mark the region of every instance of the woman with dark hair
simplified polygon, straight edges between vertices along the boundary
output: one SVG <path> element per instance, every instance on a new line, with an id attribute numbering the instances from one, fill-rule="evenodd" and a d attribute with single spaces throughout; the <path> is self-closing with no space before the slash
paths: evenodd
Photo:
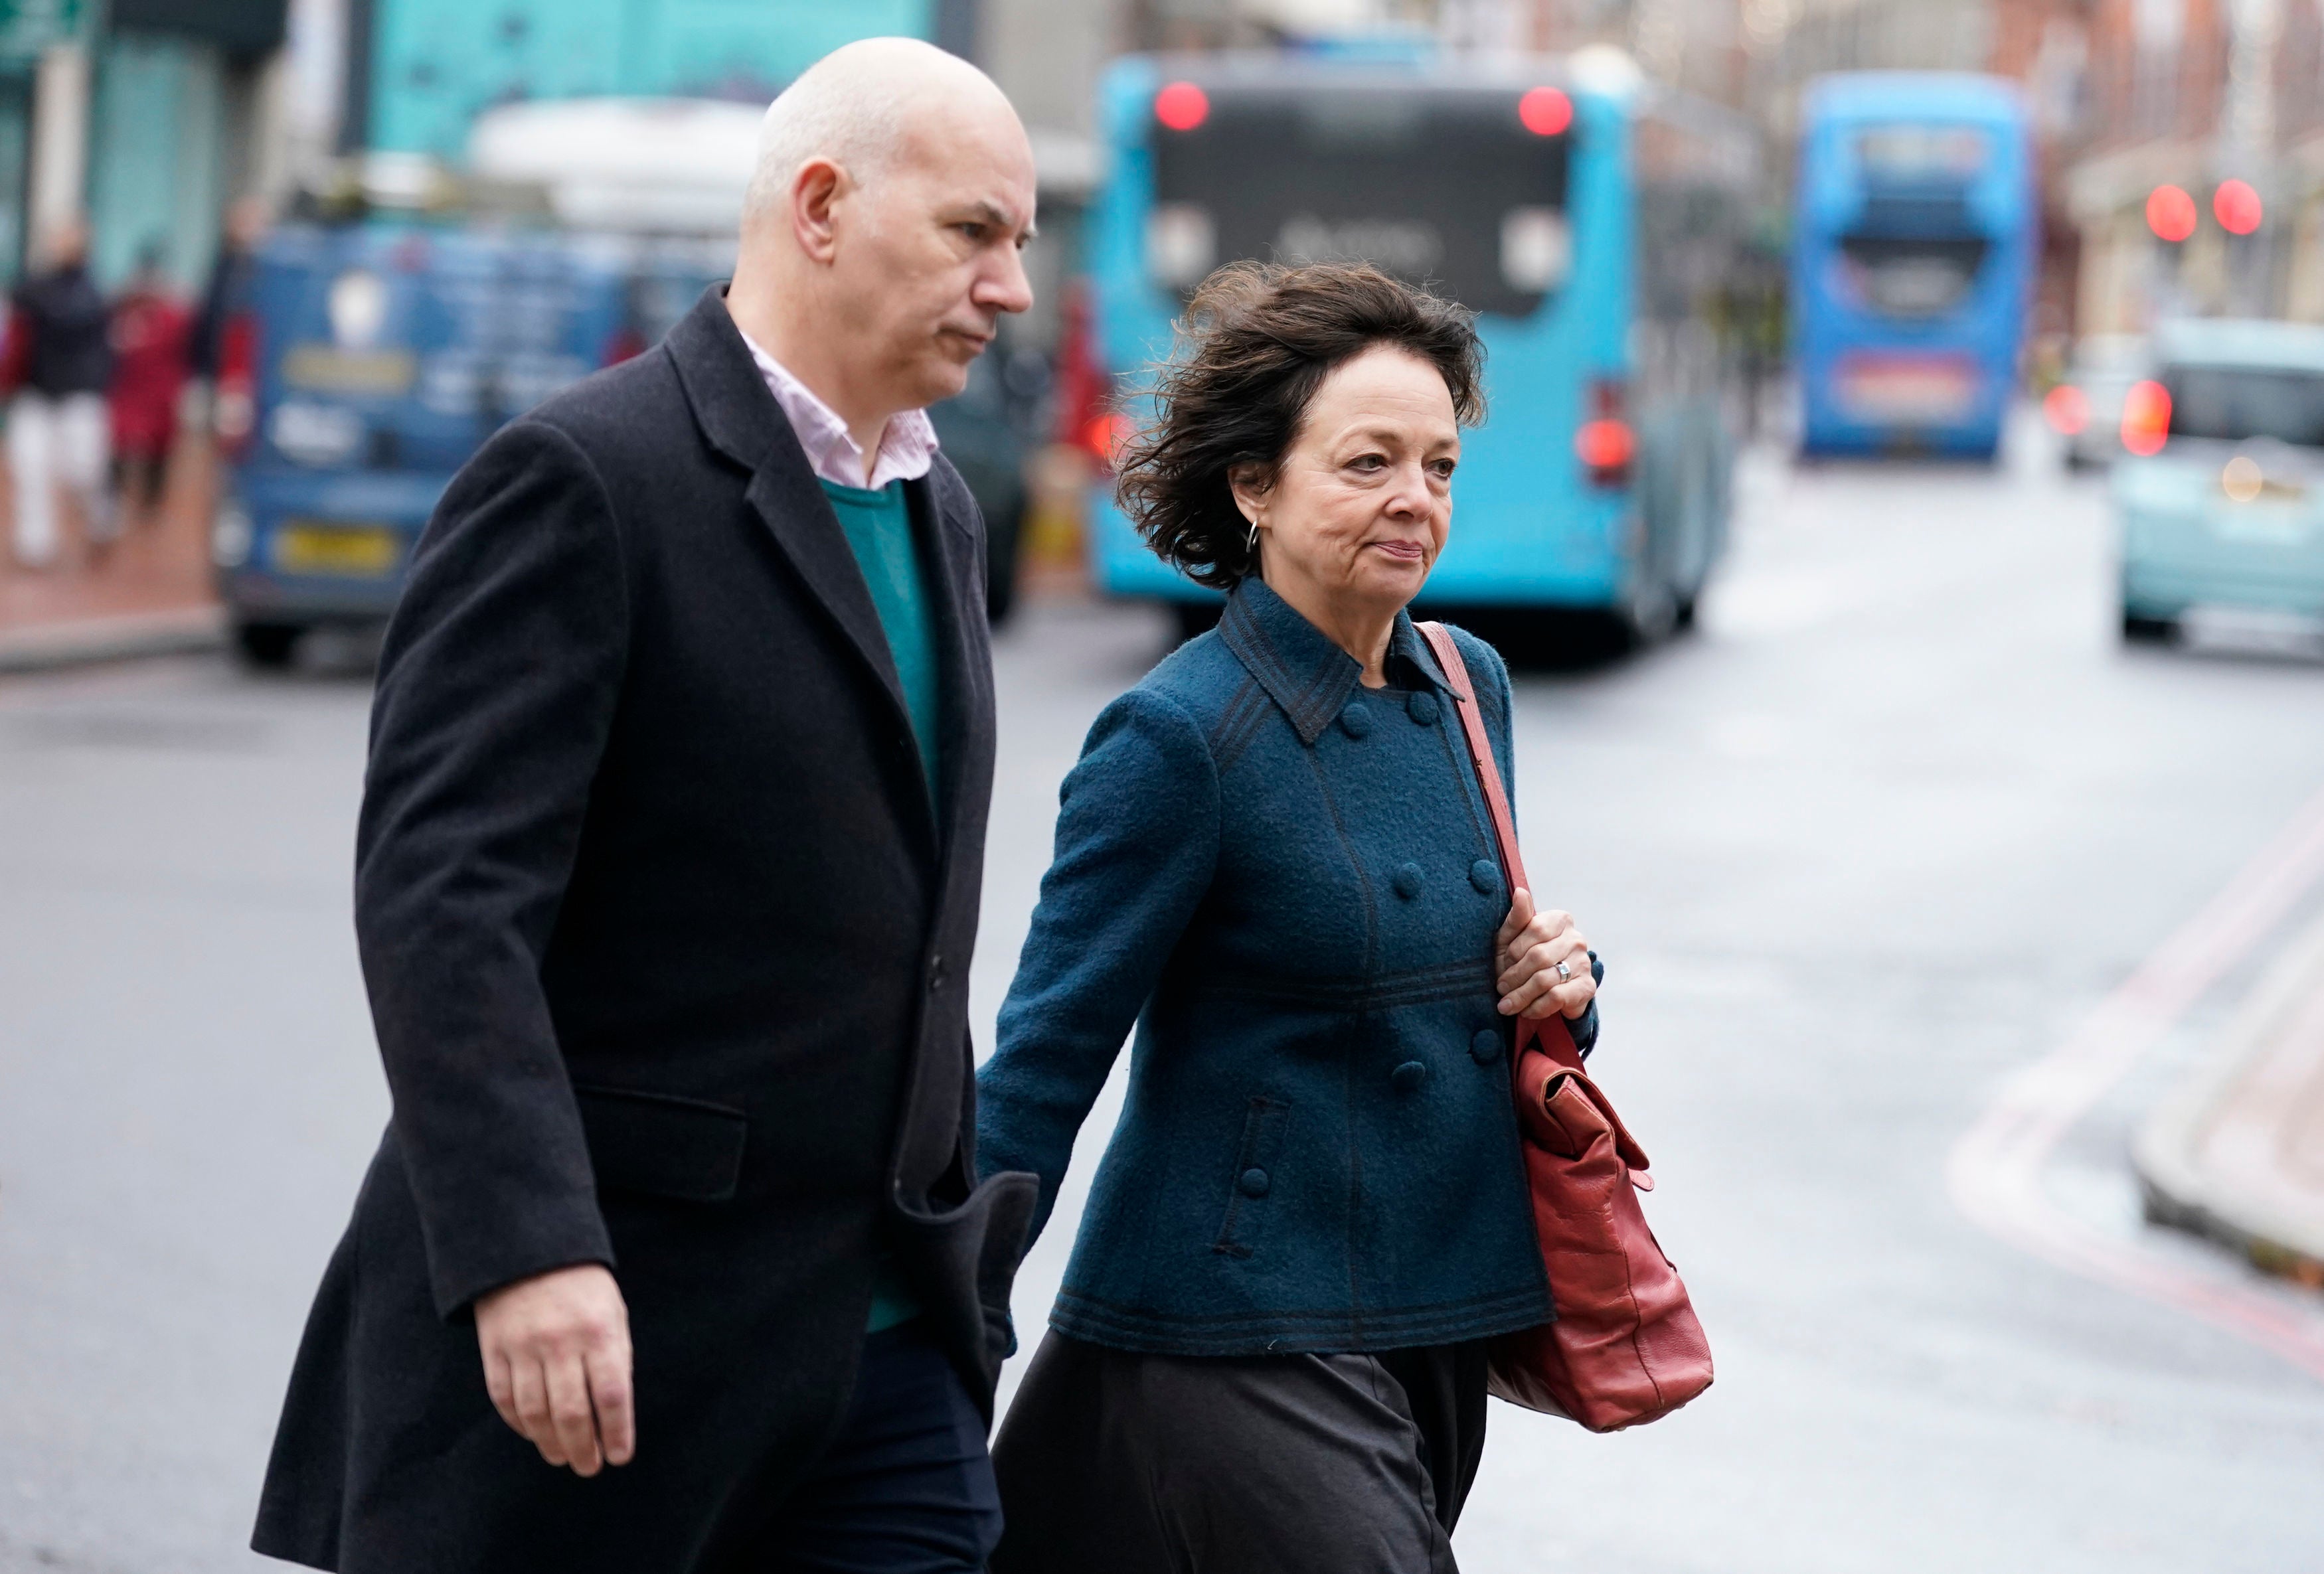
<path id="1" fill-rule="evenodd" d="M 1158 382 L 1156 421 L 1124 454 L 1118 493 L 1158 555 L 1228 595 L 1218 629 L 1185 645 L 1101 714 L 1063 791 L 1055 855 L 979 1089 L 981 1165 L 1038 1174 L 1045 1221 L 1079 1129 L 1134 1023 L 1130 1083 L 1050 1323 L 995 1447 L 1008 1527 L 992 1568 L 1001 1574 L 1411 1574 L 1453 1569 L 1448 1537 L 1482 1454 L 1487 1340 L 1552 1316 L 1523 1171 L 1508 1063 L 1515 1017 L 1563 1015 L 1584 1045 L 1596 1036 L 1593 962 L 1571 917 L 1506 888 L 1448 678 L 1406 612 L 1446 542 L 1462 428 L 1482 419 L 1481 352 L 1467 312 L 1368 267 L 1234 265 L 1212 276 L 1187 307 L 1181 350 Z M 1508 674 L 1489 646 L 1455 631 L 1504 779 L 1512 773 Z"/>

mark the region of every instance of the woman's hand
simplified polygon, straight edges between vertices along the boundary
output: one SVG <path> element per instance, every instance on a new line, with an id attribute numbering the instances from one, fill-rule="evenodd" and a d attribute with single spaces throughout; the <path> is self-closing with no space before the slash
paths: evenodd
<path id="1" fill-rule="evenodd" d="M 1497 984 L 1503 996 L 1498 1007 L 1502 1014 L 1542 1021 L 1557 1013 L 1571 1020 L 1583 1016 L 1597 989 L 1589 962 L 1588 946 L 1570 914 L 1557 909 L 1536 914 L 1529 890 L 1520 888 L 1514 892 L 1512 906 L 1497 936 L 1497 953 L 1501 969 Z M 1567 976 L 1559 975 L 1562 963 Z"/>

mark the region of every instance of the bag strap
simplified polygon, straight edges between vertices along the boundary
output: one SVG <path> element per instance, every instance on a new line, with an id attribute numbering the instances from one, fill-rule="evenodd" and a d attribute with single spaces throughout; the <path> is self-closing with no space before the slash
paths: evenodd
<path id="1" fill-rule="evenodd" d="M 1438 621 L 1416 623 L 1449 680 L 1474 769 L 1481 787 L 1508 889 L 1533 888 L 1525 872 L 1512 815 L 1465 663 L 1448 629 Z M 1562 1030 L 1554 1035 L 1546 1033 L 1541 1021 L 1518 1017 L 1513 1064 L 1531 1044 L 1561 1065 L 1576 1072 L 1582 1070 L 1582 1061 L 1561 1017 L 1554 1018 Z"/>

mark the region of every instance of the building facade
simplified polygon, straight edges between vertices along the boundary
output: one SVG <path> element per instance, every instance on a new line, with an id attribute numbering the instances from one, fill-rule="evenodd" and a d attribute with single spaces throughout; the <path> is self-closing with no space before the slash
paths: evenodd
<path id="1" fill-rule="evenodd" d="M 2096 0 L 2092 7 L 2089 99 L 2082 142 L 2067 183 L 2069 206 L 2083 238 L 2083 332 L 2139 332 L 2162 317 L 2183 314 L 2324 318 L 2324 5 L 2318 0 Z M 2197 223 L 2183 240 L 2163 239 L 2147 221 L 2148 200 L 2163 186 L 2175 186 L 2194 198 Z M 2259 198 L 2255 216 L 2219 192 L 2228 181 L 2242 181 Z"/>

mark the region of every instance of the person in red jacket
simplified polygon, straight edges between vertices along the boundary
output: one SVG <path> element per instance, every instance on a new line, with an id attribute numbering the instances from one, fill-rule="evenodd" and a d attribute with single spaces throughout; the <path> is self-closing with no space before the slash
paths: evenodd
<path id="1" fill-rule="evenodd" d="M 189 375 L 193 317 L 189 307 L 173 291 L 163 270 L 161 247 L 153 243 L 141 253 L 138 270 L 113 307 L 110 330 L 115 362 L 109 393 L 116 488 L 131 510 L 151 516 L 165 492 L 170 453 L 176 435 L 178 405 Z"/>

